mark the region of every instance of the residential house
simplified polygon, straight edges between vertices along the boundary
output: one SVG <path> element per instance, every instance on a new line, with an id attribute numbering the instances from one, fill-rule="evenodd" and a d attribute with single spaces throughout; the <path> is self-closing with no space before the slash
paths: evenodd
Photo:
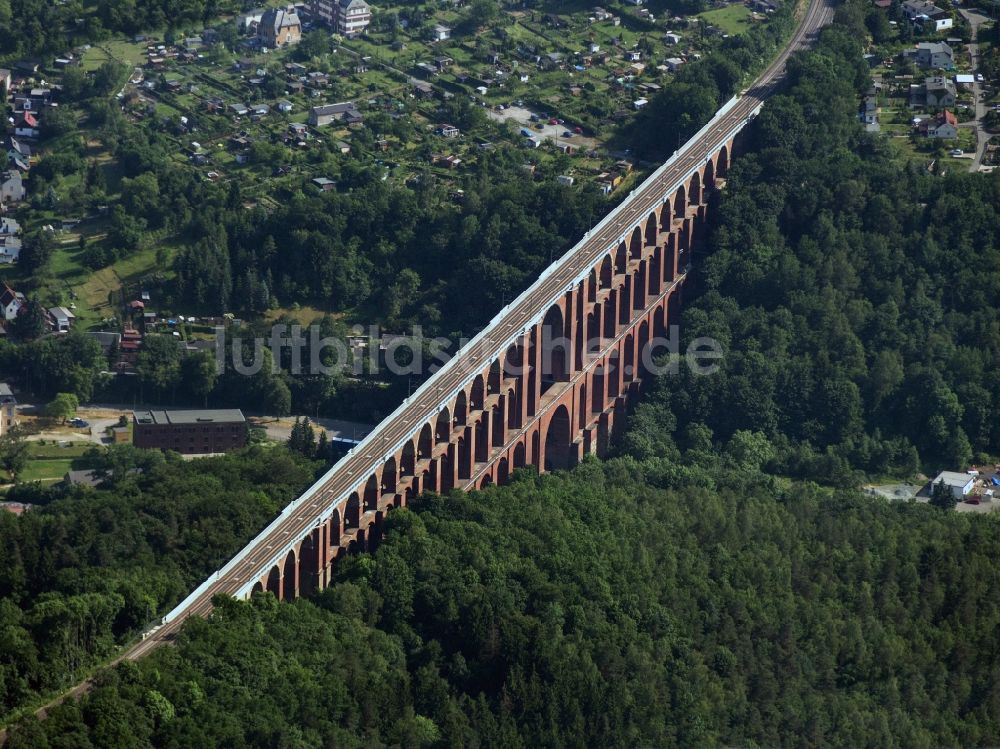
<path id="1" fill-rule="evenodd" d="M 271 9 L 264 12 L 258 25 L 257 36 L 265 45 L 271 48 L 278 48 L 298 43 L 301 39 L 302 31 L 302 25 L 293 5 L 285 8 Z"/>
<path id="2" fill-rule="evenodd" d="M 956 86 L 952 80 L 938 76 L 926 78 L 924 83 L 925 103 L 926 107 L 953 107 L 956 102 Z"/>
<path id="3" fill-rule="evenodd" d="M 328 192 L 333 190 L 336 188 L 337 182 L 326 177 L 312 178 L 312 182 L 320 192 Z"/>
<path id="4" fill-rule="evenodd" d="M 15 135 L 19 137 L 30 138 L 37 138 L 40 136 L 39 123 L 37 117 L 30 111 L 25 111 L 18 114 L 15 120 Z"/>
<path id="5" fill-rule="evenodd" d="M 279 112 L 284 113 L 290 113 L 293 109 L 293 105 L 290 101 L 286 100 L 279 100 L 276 105 Z"/>
<path id="6" fill-rule="evenodd" d="M 880 130 L 878 119 L 877 97 L 874 95 L 867 95 L 863 101 L 861 110 L 859 117 L 865 125 L 866 131 L 871 132 L 876 132 Z"/>
<path id="7" fill-rule="evenodd" d="M 371 8 L 365 0 L 312 0 L 309 6 L 311 15 L 318 21 L 346 37 L 353 37 L 363 33 L 372 20 Z"/>
<path id="8" fill-rule="evenodd" d="M 336 5 L 336 28 L 337 32 L 349 38 L 362 33 L 371 22 L 372 15 L 371 8 L 365 0 L 339 0 Z"/>
<path id="9" fill-rule="evenodd" d="M 16 408 L 17 402 L 11 390 L 10 386 L 6 383 L 0 381 L 0 436 L 1 436 L 16 425 Z"/>
<path id="10" fill-rule="evenodd" d="M 17 292 L 4 282 L 3 288 L 0 292 L 0 313 L 5 321 L 11 321 L 15 319 L 26 303 L 26 298 L 21 292 Z"/>
<path id="11" fill-rule="evenodd" d="M 247 106 L 243 103 L 237 102 L 229 105 L 229 109 L 237 116 L 244 116 L 248 114 L 249 110 Z"/>
<path id="12" fill-rule="evenodd" d="M 68 332 L 71 328 L 75 321 L 75 315 L 68 309 L 64 307 L 53 307 L 48 310 L 48 317 L 51 328 L 53 332 Z"/>
<path id="13" fill-rule="evenodd" d="M 924 69 L 952 69 L 954 65 L 954 55 L 951 46 L 945 42 L 922 42 L 903 52 L 904 56 L 913 59 L 918 66 Z"/>
<path id="14" fill-rule="evenodd" d="M 914 24 L 937 31 L 941 31 L 953 27 L 953 21 L 948 12 L 938 7 L 928 0 L 905 0 L 900 7 L 904 15 Z"/>
<path id="15" fill-rule="evenodd" d="M 682 66 L 684 65 L 685 61 L 680 58 L 675 57 L 665 60 L 665 64 L 670 73 L 674 73 Z"/>
<path id="16" fill-rule="evenodd" d="M 21 174 L 15 170 L 0 173 L 0 204 L 20 202 L 26 198 L 26 192 Z"/>
<path id="17" fill-rule="evenodd" d="M 957 119 L 953 113 L 948 110 L 943 110 L 941 113 L 933 118 L 921 121 L 918 126 L 918 131 L 927 138 L 944 139 L 950 140 L 957 138 Z"/>
<path id="18" fill-rule="evenodd" d="M 15 219 L 8 217 L 0 217 L 0 264 L 13 264 L 18 260 L 22 245 L 21 239 L 19 237 L 20 231 L 20 227 L 18 223 Z"/>
<path id="19" fill-rule="evenodd" d="M 14 236 L 7 235 L 5 236 L 0 236 L 0 265 L 8 264 L 12 264 L 18 261 L 22 245 L 21 238 Z"/>
<path id="20" fill-rule="evenodd" d="M 663 42 L 668 46 L 675 46 L 681 43 L 681 36 L 675 33 L 669 32 L 663 36 Z"/>
<path id="21" fill-rule="evenodd" d="M 351 101 L 332 104 L 326 104 L 310 108 L 308 119 L 310 125 L 316 127 L 322 127 L 335 122 L 341 122 L 350 125 L 363 123 L 363 117 L 361 113 Z"/>
<path id="22" fill-rule="evenodd" d="M 32 149 L 24 142 L 13 137 L 9 137 L 7 151 L 8 157 L 11 161 L 20 160 L 30 165 L 30 160 L 32 153 Z"/>
<path id="23" fill-rule="evenodd" d="M 431 31 L 431 37 L 432 41 L 439 42 L 448 40 L 451 37 L 452 29 L 437 23 Z"/>
<path id="24" fill-rule="evenodd" d="M 448 124 L 442 124 L 436 129 L 435 133 L 446 138 L 453 138 L 460 135 L 460 130 L 458 127 Z"/>

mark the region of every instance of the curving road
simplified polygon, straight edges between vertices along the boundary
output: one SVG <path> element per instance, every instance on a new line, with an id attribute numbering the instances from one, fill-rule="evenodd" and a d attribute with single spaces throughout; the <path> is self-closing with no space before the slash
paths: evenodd
<path id="1" fill-rule="evenodd" d="M 150 633 L 118 659 L 137 659 L 173 638 L 188 615 L 208 616 L 213 596 L 220 594 L 239 595 L 282 557 L 291 544 L 309 533 L 337 504 L 382 465 L 383 459 L 423 424 L 435 418 L 443 401 L 471 378 L 529 326 L 539 320 L 551 303 L 579 278 L 583 278 L 604 254 L 662 203 L 665 196 L 686 179 L 759 112 L 764 100 L 775 92 L 790 54 L 808 45 L 817 30 L 832 20 L 833 10 L 828 0 L 811 0 L 789 45 L 745 93 L 725 106 L 716 117 L 592 230 L 584 239 L 543 273 L 539 280 L 500 313 L 488 327 L 384 421 L 349 455 L 334 467 L 221 570 L 200 587 L 167 618 L 168 622 Z M 90 688 L 85 682 L 58 700 L 77 695 Z"/>

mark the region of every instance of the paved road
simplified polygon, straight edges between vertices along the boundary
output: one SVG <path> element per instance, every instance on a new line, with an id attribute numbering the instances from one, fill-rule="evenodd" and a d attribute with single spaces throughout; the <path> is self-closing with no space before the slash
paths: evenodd
<path id="1" fill-rule="evenodd" d="M 366 444 L 342 461 L 315 487 L 290 506 L 282 517 L 241 552 L 242 562 L 215 575 L 177 616 L 127 651 L 121 658 L 137 659 L 175 637 L 186 615 L 208 616 L 212 608 L 211 599 L 218 594 L 236 594 L 272 562 L 290 540 L 303 537 L 315 527 L 318 516 L 336 499 L 346 495 L 382 464 L 384 456 L 397 444 L 410 437 L 417 426 L 432 420 L 438 412 L 440 400 L 465 383 L 471 373 L 488 365 L 503 341 L 525 329 L 556 299 L 579 274 L 588 272 L 619 238 L 661 204 L 665 192 L 712 156 L 735 130 L 755 114 L 764 100 L 776 90 L 790 53 L 807 46 L 813 33 L 832 19 L 833 10 L 825 0 L 811 0 L 790 45 L 729 110 L 694 139 L 685 144 L 666 166 L 640 186 L 631 197 L 622 203 L 575 248 L 560 259 L 533 286 L 501 312 L 488 334 L 475 338 L 450 365 L 440 370 L 401 407 L 400 411 L 378 425 Z M 88 688 L 83 684 L 72 691 L 74 696 Z"/>
<path id="2" fill-rule="evenodd" d="M 982 96 L 982 88 L 978 82 L 974 82 L 972 88 L 975 116 L 974 127 L 976 135 L 976 150 L 969 172 L 979 172 L 986 146 L 990 136 L 983 128 L 982 122 L 986 114 L 986 108 Z M 971 59 L 973 73 L 979 73 L 979 50 L 977 42 L 979 26 L 983 23 L 988 22 L 989 18 L 978 13 L 962 9 L 960 13 L 970 25 L 972 40 L 968 46 Z"/>

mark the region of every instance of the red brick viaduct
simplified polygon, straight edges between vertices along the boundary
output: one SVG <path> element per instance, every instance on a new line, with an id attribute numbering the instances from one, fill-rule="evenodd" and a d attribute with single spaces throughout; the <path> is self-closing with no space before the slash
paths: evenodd
<path id="1" fill-rule="evenodd" d="M 350 494 L 266 569 L 244 582 L 243 595 L 264 589 L 285 600 L 309 594 L 329 583 L 336 560 L 343 555 L 376 548 L 387 514 L 424 491 L 446 492 L 504 483 L 513 470 L 530 464 L 542 471 L 570 468 L 588 454 L 603 455 L 639 391 L 650 360 L 647 351 L 651 338 L 665 339 L 677 316 L 690 255 L 704 228 L 709 194 L 720 187 L 729 167 L 733 145 L 732 137 L 646 215 L 629 220 L 632 230 L 545 310 L 543 317 L 477 370 L 470 371 L 467 383 L 440 405 L 435 417 L 413 425 L 408 438 L 367 475 L 358 475 Z"/>

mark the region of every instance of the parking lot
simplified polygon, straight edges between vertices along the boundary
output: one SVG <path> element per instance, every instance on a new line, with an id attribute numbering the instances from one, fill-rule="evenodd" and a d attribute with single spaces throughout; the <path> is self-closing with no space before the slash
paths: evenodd
<path id="1" fill-rule="evenodd" d="M 489 110 L 488 114 L 492 119 L 502 122 L 512 120 L 520 126 L 532 130 L 533 136 L 542 140 L 550 139 L 558 145 L 565 144 L 571 146 L 576 150 L 590 151 L 601 145 L 596 139 L 579 134 L 574 134 L 570 137 L 563 136 L 566 131 L 572 133 L 574 127 L 571 123 L 559 124 L 550 124 L 548 118 L 542 119 L 540 113 L 536 113 L 522 106 L 510 106 L 501 111 Z M 537 118 L 537 122 L 531 120 L 533 116 Z"/>

